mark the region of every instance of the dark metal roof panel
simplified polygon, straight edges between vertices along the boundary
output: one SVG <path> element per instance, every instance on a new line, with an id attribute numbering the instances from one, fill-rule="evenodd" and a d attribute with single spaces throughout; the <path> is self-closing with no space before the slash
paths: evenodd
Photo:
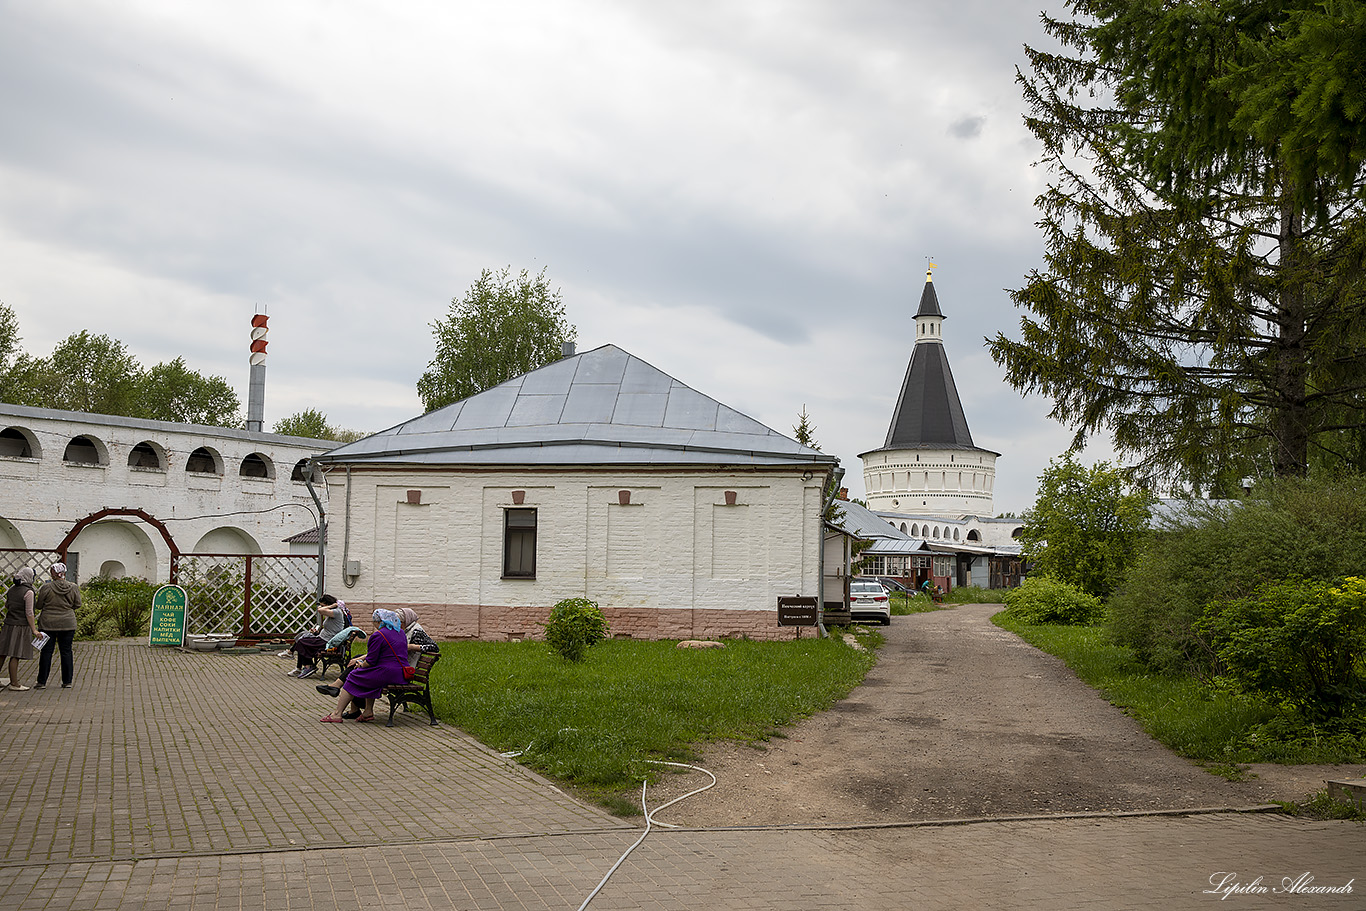
<path id="1" fill-rule="evenodd" d="M 884 447 L 888 449 L 908 449 L 929 446 L 975 448 L 942 343 L 935 341 L 921 341 L 915 345 Z"/>
<path id="2" fill-rule="evenodd" d="M 932 281 L 927 278 L 916 315 L 918 317 L 930 316 L 943 318 L 943 316 Z"/>

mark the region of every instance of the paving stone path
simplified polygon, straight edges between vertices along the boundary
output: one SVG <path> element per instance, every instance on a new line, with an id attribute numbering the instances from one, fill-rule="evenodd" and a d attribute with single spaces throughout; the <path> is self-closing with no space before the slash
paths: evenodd
<path id="1" fill-rule="evenodd" d="M 0 695 L 0 910 L 74 909 L 503 909 L 577 908 L 640 833 L 639 828 L 582 804 L 449 726 L 429 727 L 421 715 L 401 716 L 396 726 L 317 723 L 328 703 L 273 656 L 186 653 L 126 643 L 78 643 L 76 687 Z M 1276 815 L 1221 813 L 1040 818 L 951 824 L 654 830 L 589 905 L 595 909 L 1129 908 L 1210 906 L 1211 875 L 1229 873 L 1232 883 L 1274 888 L 1309 873 L 1317 886 L 1354 885 L 1352 894 L 1230 895 L 1227 903 L 1255 907 L 1362 907 L 1366 880 L 1366 828 L 1355 823 L 1303 821 Z M 340 787 L 350 795 L 348 811 L 338 814 L 330 797 Z"/>

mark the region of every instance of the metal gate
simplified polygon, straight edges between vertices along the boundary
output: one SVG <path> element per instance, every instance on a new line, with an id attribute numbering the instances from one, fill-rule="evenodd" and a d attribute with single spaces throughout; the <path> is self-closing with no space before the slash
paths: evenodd
<path id="1" fill-rule="evenodd" d="M 187 633 L 226 633 L 249 639 L 291 637 L 300 630 L 316 623 L 317 588 L 319 556 L 311 555 L 182 554 L 172 556 L 171 579 L 186 590 L 189 602 Z"/>

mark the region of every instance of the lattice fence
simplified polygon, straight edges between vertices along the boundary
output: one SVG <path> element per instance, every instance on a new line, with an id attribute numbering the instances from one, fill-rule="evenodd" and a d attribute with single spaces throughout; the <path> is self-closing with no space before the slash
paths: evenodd
<path id="1" fill-rule="evenodd" d="M 319 557 L 311 555 L 180 554 L 172 560 L 172 576 L 186 590 L 189 602 L 187 633 L 230 633 L 245 638 L 291 637 L 300 630 L 315 623 L 316 589 Z"/>
<path id="2" fill-rule="evenodd" d="M 35 573 L 35 585 L 47 581 L 49 568 L 54 564 L 62 561 L 61 553 L 54 550 L 18 549 L 0 548 L 0 580 L 8 589 L 8 584 L 13 574 L 23 567 L 32 568 Z M 74 581 L 73 574 L 69 572 L 67 579 Z"/>

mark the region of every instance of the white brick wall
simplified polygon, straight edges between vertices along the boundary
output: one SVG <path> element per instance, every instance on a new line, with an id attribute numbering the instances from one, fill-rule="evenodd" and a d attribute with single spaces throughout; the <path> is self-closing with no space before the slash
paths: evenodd
<path id="1" fill-rule="evenodd" d="M 327 589 L 355 606 L 413 606 L 433 634 L 487 638 L 535 636 L 553 603 L 568 597 L 588 597 L 603 606 L 616 633 L 653 637 L 694 630 L 698 634 L 793 635 L 776 627 L 776 598 L 815 593 L 818 587 L 820 479 L 803 481 L 801 471 L 741 472 L 629 469 L 609 475 L 584 469 L 427 470 L 353 468 L 349 522 L 343 514 L 347 498 L 345 469 L 330 470 L 327 481 L 333 513 L 329 528 Z M 522 506 L 537 509 L 537 570 L 535 579 L 502 578 L 504 511 L 515 506 L 513 491 L 524 491 Z M 349 589 L 343 577 L 343 559 L 362 561 L 362 571 Z M 409 490 L 419 491 L 420 506 L 407 502 Z M 621 504 L 622 491 L 629 491 L 629 505 Z M 735 505 L 727 505 L 727 491 L 734 492 Z"/>
<path id="2" fill-rule="evenodd" d="M 315 507 L 304 484 L 289 480 L 296 462 L 327 450 L 327 445 L 277 435 L 0 405 L 0 518 L 0 548 L 54 548 L 80 520 L 106 508 L 139 509 L 165 524 L 182 553 L 204 549 L 262 553 L 289 553 L 282 539 L 315 526 Z M 107 560 L 121 563 L 127 573 L 163 582 L 169 575 L 170 550 L 158 530 L 135 517 L 111 517 L 84 529 L 70 548 L 78 553 L 81 578 L 93 577 Z M 218 454 L 224 470 L 221 476 L 186 473 L 188 455 L 203 446 Z M 69 442 L 80 435 L 93 440 L 102 465 L 86 465 L 62 460 Z M 258 452 L 273 466 L 274 479 L 243 477 L 238 473 L 244 458 Z M 163 462 L 163 469 L 129 467 L 130 453 L 140 443 L 149 443 Z M 7 455 L 26 443 L 32 456 Z"/>

